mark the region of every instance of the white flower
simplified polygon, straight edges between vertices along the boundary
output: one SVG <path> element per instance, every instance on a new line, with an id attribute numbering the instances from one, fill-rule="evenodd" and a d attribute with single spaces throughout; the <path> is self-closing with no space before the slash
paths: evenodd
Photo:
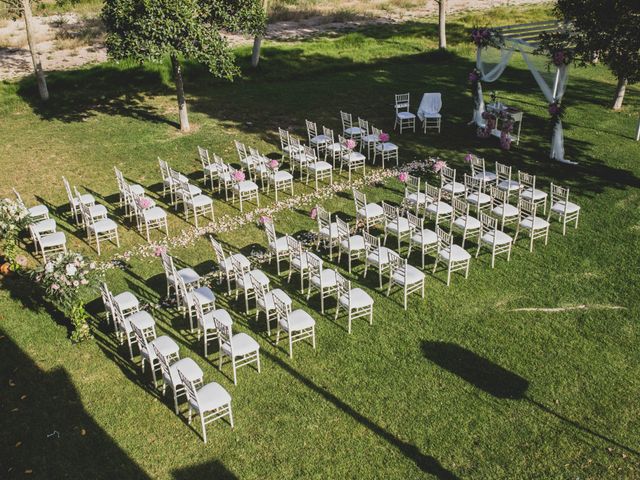
<path id="1" fill-rule="evenodd" d="M 72 264 L 68 264 L 66 267 L 66 274 L 69 276 L 74 276 L 77 270 L 76 266 Z"/>
<path id="2" fill-rule="evenodd" d="M 52 273 L 54 269 L 54 267 L 52 263 L 51 262 L 47 262 L 47 264 L 45 266 L 45 272 L 48 273 Z"/>

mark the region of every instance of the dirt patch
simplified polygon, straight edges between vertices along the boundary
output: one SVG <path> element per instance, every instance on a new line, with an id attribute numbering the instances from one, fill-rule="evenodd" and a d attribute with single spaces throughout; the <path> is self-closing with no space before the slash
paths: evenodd
<path id="1" fill-rule="evenodd" d="M 35 35 L 44 70 L 48 71 L 72 69 L 83 65 L 103 62 L 107 59 L 102 24 L 97 16 L 69 13 L 58 15 L 34 17 Z M 422 2 L 423 6 L 416 7 L 411 4 L 404 9 L 396 8 L 386 10 L 373 4 L 373 8 L 348 10 L 342 7 L 337 11 L 314 10 L 290 12 L 291 19 L 272 22 L 268 27 L 266 38 L 270 40 L 297 40 L 330 33 L 354 30 L 367 25 L 398 23 L 433 15 L 437 10 L 437 2 Z M 0 81 L 19 78 L 31 74 L 33 69 L 31 58 L 27 45 L 24 23 L 23 19 L 3 21 L 0 25 Z M 464 11 L 486 9 L 504 5 L 508 6 L 542 3 L 548 0 L 449 0 L 448 14 Z M 251 39 L 241 36 L 229 35 L 230 44 L 237 45 L 249 43 Z"/>

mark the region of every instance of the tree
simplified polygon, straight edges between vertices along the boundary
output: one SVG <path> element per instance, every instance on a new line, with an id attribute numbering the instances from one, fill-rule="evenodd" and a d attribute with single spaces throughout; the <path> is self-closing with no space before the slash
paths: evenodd
<path id="1" fill-rule="evenodd" d="M 36 48 L 32 18 L 31 0 L 0 0 L 0 1 L 6 5 L 10 13 L 16 18 L 23 17 L 25 22 L 26 35 L 31 55 L 38 86 L 40 96 L 42 100 L 49 100 L 49 95 L 46 80 L 42 66 L 39 53 Z"/>
<path id="2" fill-rule="evenodd" d="M 608 66 L 617 79 L 616 91 L 612 106 L 615 111 L 621 109 L 627 85 L 640 81 L 640 2 L 636 0 L 557 0 L 555 11 L 557 16 L 570 23 L 575 32 L 575 50 L 578 55 L 592 63 L 597 59 Z"/>
<path id="3" fill-rule="evenodd" d="M 257 68 L 260 58 L 260 54 L 261 46 L 263 38 L 263 34 L 259 32 L 254 38 L 251 63 L 252 67 Z M 268 0 L 262 0 L 263 9 L 266 17 L 266 14 L 268 6 Z"/>
<path id="4" fill-rule="evenodd" d="M 438 4 L 438 10 L 439 16 L 438 20 L 439 36 L 439 49 L 447 49 L 446 34 L 446 18 L 447 0 L 436 0 Z"/>
<path id="5" fill-rule="evenodd" d="M 150 61 L 159 62 L 168 56 L 171 62 L 179 109 L 180 129 L 185 132 L 190 130 L 185 96 L 181 61 L 185 59 L 205 64 L 214 76 L 231 80 L 240 72 L 223 32 L 262 34 L 264 27 L 265 17 L 259 0 L 105 0 L 102 16 L 107 32 L 106 43 L 108 54 L 115 59 L 134 59 L 140 62 Z"/>

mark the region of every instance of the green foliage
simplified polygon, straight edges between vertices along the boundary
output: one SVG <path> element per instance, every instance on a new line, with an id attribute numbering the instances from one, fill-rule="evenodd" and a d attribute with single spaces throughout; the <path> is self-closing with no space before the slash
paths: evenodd
<path id="1" fill-rule="evenodd" d="M 115 59 L 132 58 L 140 62 L 149 61 L 159 62 L 166 56 L 186 58 L 206 65 L 214 76 L 230 79 L 239 73 L 227 40 L 223 37 L 222 32 L 239 32 L 255 34 L 263 31 L 265 19 L 259 0 L 106 0 L 102 12 L 102 16 L 107 32 L 106 44 L 109 55 Z"/>

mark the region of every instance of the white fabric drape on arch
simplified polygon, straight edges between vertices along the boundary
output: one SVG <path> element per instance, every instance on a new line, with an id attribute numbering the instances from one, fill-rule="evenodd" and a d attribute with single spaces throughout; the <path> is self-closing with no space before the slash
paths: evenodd
<path id="1" fill-rule="evenodd" d="M 476 67 L 481 74 L 477 89 L 479 101 L 474 111 L 473 122 L 480 127 L 485 125 L 482 115 L 485 109 L 481 82 L 494 82 L 502 75 L 514 52 L 518 49 L 548 103 L 560 102 L 564 95 L 568 80 L 568 66 L 564 65 L 558 67 L 554 85 L 550 87 L 526 53 L 514 43 L 508 48 L 500 48 L 500 60 L 491 70 L 486 71 L 482 56 L 482 48 L 477 48 Z M 562 122 L 558 121 L 554 128 L 551 145 L 550 154 L 551 158 L 564 163 L 574 163 L 564 159 L 564 139 Z"/>

